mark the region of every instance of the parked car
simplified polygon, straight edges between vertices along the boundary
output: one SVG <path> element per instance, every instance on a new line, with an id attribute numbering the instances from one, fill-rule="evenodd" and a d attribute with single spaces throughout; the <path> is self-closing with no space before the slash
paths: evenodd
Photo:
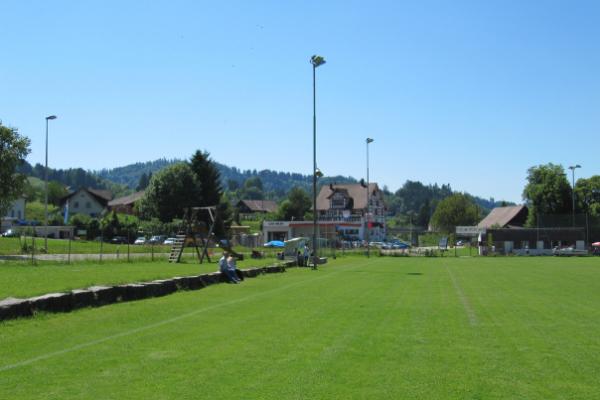
<path id="1" fill-rule="evenodd" d="M 12 230 L 13 229 L 9 229 L 3 233 L 2 234 L 1 236 L 6 237 L 14 237 L 18 236 L 18 234 L 17 232 Z"/>
<path id="2" fill-rule="evenodd" d="M 123 236 L 116 236 L 112 238 L 110 242 L 113 244 L 124 244 L 128 243 L 127 238 Z"/>
<path id="3" fill-rule="evenodd" d="M 567 246 L 569 247 L 554 247 L 553 250 L 553 255 L 560 256 L 574 256 L 587 255 L 587 250 L 583 250 L 577 249 L 572 246 Z"/>
<path id="4" fill-rule="evenodd" d="M 409 244 L 399 240 L 395 239 L 391 241 L 390 242 L 391 248 L 396 249 L 409 249 L 411 246 Z"/>
<path id="5" fill-rule="evenodd" d="M 165 245 L 173 245 L 175 243 L 176 239 L 174 238 L 168 238 L 162 243 Z"/>
<path id="6" fill-rule="evenodd" d="M 146 242 L 149 244 L 163 244 L 164 242 L 167 238 L 167 236 L 163 235 L 154 235 Z"/>
<path id="7" fill-rule="evenodd" d="M 147 242 L 146 241 L 145 237 L 139 237 L 134 241 L 134 245 L 143 245 Z"/>

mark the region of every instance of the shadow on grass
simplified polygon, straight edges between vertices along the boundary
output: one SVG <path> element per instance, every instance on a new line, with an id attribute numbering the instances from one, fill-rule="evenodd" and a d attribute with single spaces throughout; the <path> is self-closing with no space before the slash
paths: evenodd
<path id="1" fill-rule="evenodd" d="M 407 275 L 411 275 L 418 276 L 423 275 L 423 273 L 417 272 L 411 272 L 407 273 Z"/>

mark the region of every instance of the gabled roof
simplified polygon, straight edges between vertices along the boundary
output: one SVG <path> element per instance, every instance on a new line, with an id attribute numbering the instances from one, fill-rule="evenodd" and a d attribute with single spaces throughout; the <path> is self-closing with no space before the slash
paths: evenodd
<path id="1" fill-rule="evenodd" d="M 481 228 L 490 228 L 494 226 L 503 228 L 509 226 L 522 226 L 527 216 L 528 210 L 526 206 L 522 205 L 517 206 L 497 207 L 492 210 L 477 226 Z"/>
<path id="2" fill-rule="evenodd" d="M 109 190 L 105 190 L 88 188 L 81 188 L 69 194 L 61 199 L 61 204 L 65 203 L 69 199 L 74 196 L 78 193 L 82 191 L 86 192 L 102 205 L 106 206 L 108 202 L 112 198 L 112 194 Z"/>
<path id="3" fill-rule="evenodd" d="M 367 208 L 367 188 L 358 182 L 357 184 L 335 184 L 323 186 L 320 191 L 317 198 L 317 210 L 328 210 L 330 207 L 330 197 L 336 192 L 346 192 L 348 196 L 353 199 L 353 209 L 363 209 Z M 379 190 L 377 183 L 369 183 L 369 191 L 372 195 Z"/>
<path id="4" fill-rule="evenodd" d="M 334 187 L 334 190 L 330 192 L 330 194 L 326 197 L 329 199 L 336 193 L 341 193 L 344 195 L 349 197 L 349 194 L 347 189 L 336 187 Z"/>
<path id="5" fill-rule="evenodd" d="M 109 201 L 112 199 L 113 195 L 109 190 L 105 190 L 89 188 L 86 190 L 91 193 L 93 195 L 97 197 L 99 197 L 107 201 Z"/>
<path id="6" fill-rule="evenodd" d="M 242 200 L 237 204 L 243 203 L 247 208 L 253 212 L 276 212 L 278 207 L 276 202 L 271 200 Z"/>
<path id="7" fill-rule="evenodd" d="M 129 195 L 118 198 L 116 198 L 108 202 L 108 206 L 110 207 L 131 205 L 143 197 L 143 196 L 145 192 L 144 191 L 140 191 Z"/>

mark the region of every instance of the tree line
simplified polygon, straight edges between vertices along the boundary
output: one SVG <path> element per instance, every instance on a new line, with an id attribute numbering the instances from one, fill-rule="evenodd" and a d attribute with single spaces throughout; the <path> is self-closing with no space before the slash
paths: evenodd
<path id="1" fill-rule="evenodd" d="M 273 199 L 280 202 L 278 214 L 271 217 L 284 220 L 312 218 L 310 194 L 311 176 L 273 171 L 240 170 L 220 164 L 211 159 L 209 152 L 197 150 L 187 161 L 160 160 L 154 164 L 138 163 L 126 169 L 132 177 L 141 166 L 148 169 L 139 175 L 136 189 L 145 189 L 145 194 L 136 206 L 142 220 L 155 220 L 165 224 L 182 218 L 185 207 L 218 206 L 219 213 L 216 230 L 222 236 L 236 214 L 231 206 L 241 199 Z M 453 231 L 455 225 L 474 225 L 493 207 L 510 203 L 484 199 L 465 193 L 454 193 L 449 184 L 440 185 L 425 185 L 421 182 L 408 180 L 394 193 L 383 187 L 384 196 L 393 223 L 425 226 L 432 225 L 442 230 Z M 523 198 L 530 211 L 527 226 L 536 226 L 541 215 L 560 215 L 572 212 L 572 199 L 575 195 L 575 213 L 587 213 L 594 217 L 600 216 L 600 175 L 578 179 L 574 188 L 570 185 L 563 166 L 550 163 L 529 168 L 527 172 L 527 183 L 523 191 Z M 27 175 L 44 178 L 44 167 L 39 164 L 32 166 L 25 161 L 30 145 L 29 139 L 19 134 L 16 129 L 0 124 L 0 211 L 3 215 L 16 198 L 26 192 L 31 199 L 41 200 L 41 188 L 26 180 Z M 111 182 L 81 168 L 71 169 L 49 169 L 49 201 L 56 204 L 66 193 L 65 186 L 108 189 L 126 194 L 132 190 L 124 185 Z M 354 178 L 338 176 L 319 179 L 319 186 L 340 183 L 355 183 Z M 111 171 L 105 171 L 105 176 L 110 176 Z M 163 169 L 151 169 L 163 165 Z"/>

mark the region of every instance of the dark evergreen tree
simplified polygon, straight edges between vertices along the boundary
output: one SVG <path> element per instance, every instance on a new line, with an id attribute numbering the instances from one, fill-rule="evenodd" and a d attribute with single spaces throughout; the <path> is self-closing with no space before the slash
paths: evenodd
<path id="1" fill-rule="evenodd" d="M 223 197 L 223 191 L 221 185 L 220 173 L 215 164 L 210 158 L 209 152 L 197 150 L 190 160 L 190 166 L 200 185 L 199 206 L 217 206 L 217 216 L 214 230 L 216 237 L 225 237 L 231 224 L 232 214 L 231 205 Z M 204 220 L 207 224 L 209 216 L 204 216 Z"/>
<path id="2" fill-rule="evenodd" d="M 151 174 L 151 172 L 149 177 L 144 171 L 140 177 L 138 184 L 136 188 L 136 191 L 140 191 L 145 190 L 149 183 Z"/>

